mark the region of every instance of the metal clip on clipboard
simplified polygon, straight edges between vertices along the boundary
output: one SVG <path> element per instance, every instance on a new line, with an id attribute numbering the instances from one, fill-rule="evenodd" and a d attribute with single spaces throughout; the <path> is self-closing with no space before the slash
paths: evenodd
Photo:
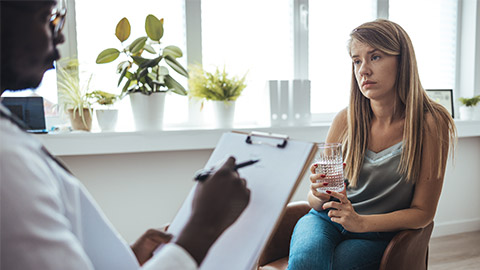
<path id="1" fill-rule="evenodd" d="M 251 144 L 262 144 L 269 145 L 274 147 L 283 148 L 287 145 L 287 142 L 289 138 L 287 135 L 278 134 L 262 132 L 257 132 L 253 131 L 248 134 L 248 135 L 246 139 L 246 143 Z M 252 136 L 259 137 L 264 137 L 278 139 L 282 140 L 282 143 L 277 144 L 273 144 L 269 142 L 265 142 L 260 140 L 252 140 Z"/>

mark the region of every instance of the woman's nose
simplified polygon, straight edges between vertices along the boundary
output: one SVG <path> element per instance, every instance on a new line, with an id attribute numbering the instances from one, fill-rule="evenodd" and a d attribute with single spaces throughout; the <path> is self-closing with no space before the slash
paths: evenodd
<path id="1" fill-rule="evenodd" d="M 366 61 L 364 61 L 359 68 L 359 72 L 358 70 L 360 76 L 367 76 L 371 75 L 371 69 L 369 65 Z"/>

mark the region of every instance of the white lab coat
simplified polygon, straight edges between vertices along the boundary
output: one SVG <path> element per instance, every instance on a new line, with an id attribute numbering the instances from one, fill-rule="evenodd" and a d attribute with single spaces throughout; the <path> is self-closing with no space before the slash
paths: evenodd
<path id="1" fill-rule="evenodd" d="M 74 177 L 65 171 L 41 149 L 42 145 L 35 137 L 24 132 L 9 120 L 2 117 L 0 123 L 0 233 L 1 237 L 0 256 L 0 268 L 7 270 L 20 269 L 24 270 L 33 269 L 47 270 L 52 269 L 63 269 L 131 270 L 140 268 L 135 256 L 129 246 L 115 230 L 83 185 Z M 197 269 L 196 262 L 184 249 L 174 244 L 168 244 L 141 269 Z M 0 110 L 9 113 L 7 109 L 0 104 Z"/>

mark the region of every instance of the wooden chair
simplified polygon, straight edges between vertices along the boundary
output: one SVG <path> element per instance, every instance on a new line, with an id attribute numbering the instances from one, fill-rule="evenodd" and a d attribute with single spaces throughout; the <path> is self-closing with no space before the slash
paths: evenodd
<path id="1" fill-rule="evenodd" d="M 422 229 L 401 231 L 395 235 L 385 250 L 380 266 L 379 270 L 390 270 L 413 269 L 418 270 L 427 269 L 428 263 L 428 245 L 433 228 L 433 222 Z M 304 201 L 300 202 L 293 202 L 289 204 L 279 225 L 259 259 L 258 264 L 258 270 L 286 270 L 288 263 L 290 240 L 295 225 L 300 218 L 306 214 L 311 209 L 307 202 Z"/>

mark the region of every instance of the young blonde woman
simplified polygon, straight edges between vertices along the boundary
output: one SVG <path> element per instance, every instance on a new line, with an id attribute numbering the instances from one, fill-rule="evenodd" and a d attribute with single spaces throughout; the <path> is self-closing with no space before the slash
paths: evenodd
<path id="1" fill-rule="evenodd" d="M 326 176 L 315 173 L 315 166 L 311 168 L 311 187 L 307 199 L 313 210 L 299 220 L 292 235 L 288 269 L 378 269 L 384 249 L 398 230 L 422 228 L 431 222 L 435 214 L 442 187 L 448 153 L 456 135 L 453 119 L 445 109 L 428 98 L 420 82 L 414 50 L 409 36 L 399 25 L 387 20 L 378 20 L 363 24 L 351 32 L 348 49 L 352 60 L 352 80 L 349 106 L 336 116 L 325 141 L 343 143 L 345 166 L 345 177 L 351 182 L 346 191 L 339 193 L 331 191 L 326 194 L 318 192 L 317 188 L 326 185 L 321 180 Z"/>

